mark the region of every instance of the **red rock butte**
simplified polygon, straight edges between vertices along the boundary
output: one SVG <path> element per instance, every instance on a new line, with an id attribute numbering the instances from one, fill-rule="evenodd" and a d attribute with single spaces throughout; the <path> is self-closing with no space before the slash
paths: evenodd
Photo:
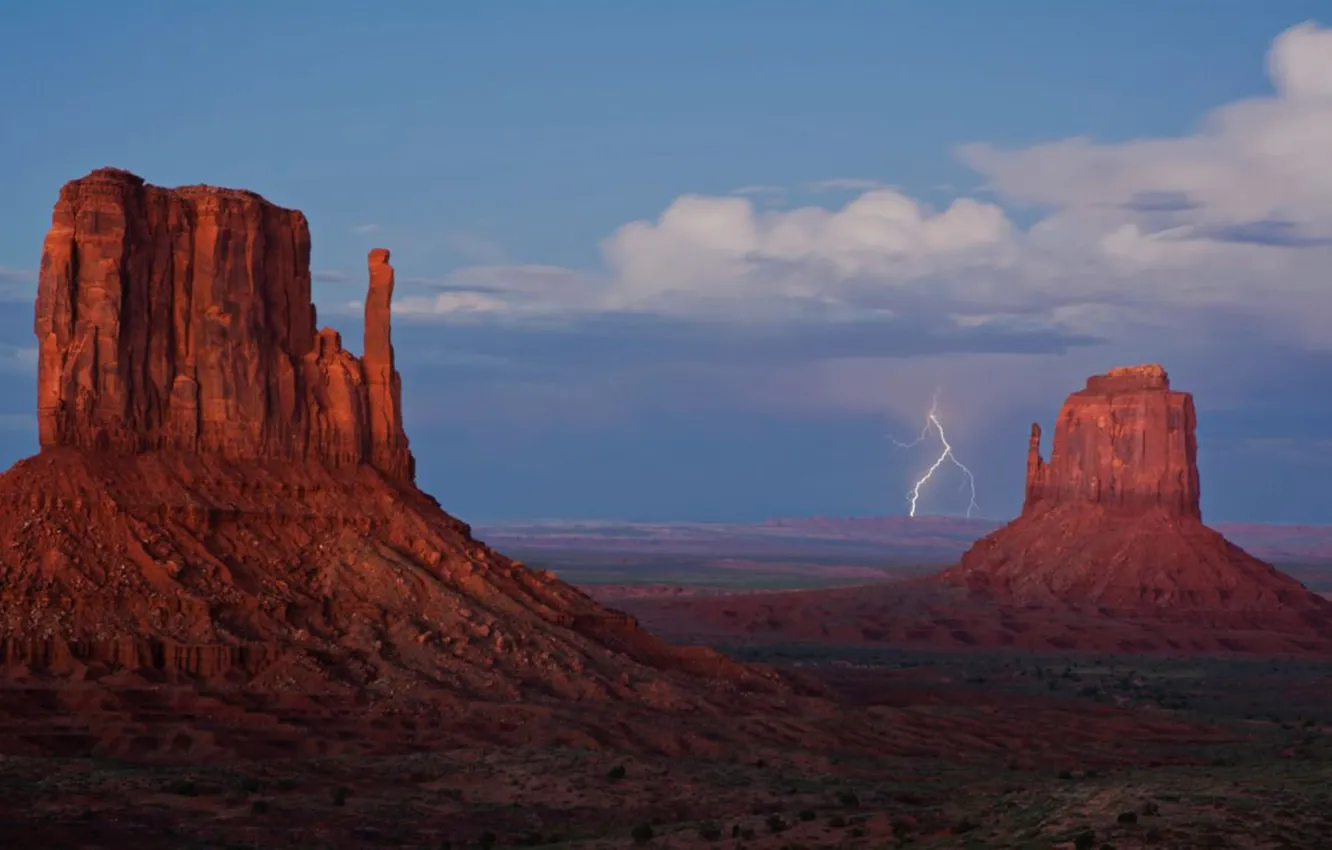
<path id="1" fill-rule="evenodd" d="M 1033 424 L 1029 447 L 1024 507 L 1020 517 L 974 544 L 955 567 L 937 577 L 944 584 L 963 585 L 1004 602 L 1073 604 L 1114 614 L 1168 616 L 1215 627 L 1332 634 L 1332 605 L 1274 567 L 1253 557 L 1201 522 L 1195 410 L 1191 394 L 1171 389 L 1167 372 L 1157 364 L 1114 369 L 1089 379 L 1085 388 L 1068 396 L 1059 414 L 1048 463 L 1040 455 L 1041 428 Z"/>
<path id="2" fill-rule="evenodd" d="M 699 707 L 741 690 L 787 693 L 787 684 L 773 671 L 735 663 L 707 649 L 673 647 L 646 634 L 630 616 L 603 607 L 547 572 L 531 570 L 486 547 L 414 484 L 414 462 L 404 430 L 389 318 L 395 278 L 386 249 L 370 251 L 363 352 L 359 358 L 344 349 L 336 331 L 317 328 L 311 289 L 309 229 L 305 217 L 250 192 L 204 186 L 160 189 L 125 171 L 102 168 L 61 188 L 42 258 L 35 326 L 40 348 L 38 399 L 41 451 L 0 475 L 0 661 L 11 678 L 36 671 L 91 682 L 115 670 L 280 692 L 334 691 L 364 695 L 554 700 Z"/>
<path id="3" fill-rule="evenodd" d="M 370 286 L 366 300 L 364 354 L 359 360 L 343 348 L 337 331 L 316 329 L 309 262 L 312 239 L 302 213 L 281 208 L 250 192 L 201 186 L 164 190 L 122 170 L 102 169 L 63 187 L 43 249 L 35 327 L 40 347 L 38 409 L 41 445 L 137 453 L 165 448 L 235 459 L 282 458 L 341 467 L 369 463 L 393 478 L 411 482 L 415 467 L 402 426 L 400 380 L 394 365 L 389 308 L 395 281 L 387 249 L 369 252 Z"/>

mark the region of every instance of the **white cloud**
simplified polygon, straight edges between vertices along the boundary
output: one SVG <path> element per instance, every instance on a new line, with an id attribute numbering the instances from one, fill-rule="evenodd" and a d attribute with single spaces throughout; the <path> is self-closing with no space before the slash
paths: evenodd
<path id="1" fill-rule="evenodd" d="M 1284 32 L 1272 43 L 1266 63 L 1276 92 L 1271 96 L 1240 101 L 1215 109 L 1194 133 L 1185 136 L 1100 144 L 1086 138 L 1073 138 L 1006 152 L 984 144 L 962 146 L 960 154 L 1006 196 L 1077 213 L 1111 210 L 1107 218 L 1140 223 L 1145 216 L 1176 213 L 1187 228 L 1243 225 L 1260 221 L 1290 222 L 1318 235 L 1332 234 L 1332 107 L 1332 30 L 1305 23 Z M 1282 243 L 1257 236 L 1252 242 Z"/>
<path id="2" fill-rule="evenodd" d="M 738 299 L 769 301 L 778 298 L 838 300 L 837 284 L 867 276 L 888 282 L 907 280 L 984 265 L 1004 265 L 1015 229 L 998 206 L 961 198 L 941 212 L 933 212 L 897 191 L 877 188 L 861 195 L 836 211 L 814 206 L 778 212 L 758 212 L 747 199 L 690 195 L 676 199 L 655 222 L 639 221 L 623 225 L 603 243 L 603 251 L 613 282 L 603 307 L 676 310 Z"/>
<path id="3" fill-rule="evenodd" d="M 832 178 L 805 187 L 860 192 L 840 207 L 759 208 L 753 199 L 771 197 L 779 187 L 747 185 L 725 196 L 683 195 L 653 219 L 625 223 L 602 241 L 603 268 L 593 273 L 542 266 L 485 266 L 456 272 L 428 294 L 402 293 L 406 311 L 441 318 L 505 314 L 532 315 L 626 310 L 754 321 L 928 311 L 970 326 L 999 320 L 1123 338 L 1168 332 L 1181 344 L 1215 326 L 1211 313 L 1244 312 L 1255 326 L 1311 349 L 1332 347 L 1325 325 L 1332 306 L 1326 271 L 1332 259 L 1332 31 L 1303 23 L 1274 39 L 1266 62 L 1275 93 L 1221 106 L 1187 136 L 1102 143 L 1079 137 L 1008 151 L 981 144 L 962 147 L 959 154 L 988 181 L 982 191 L 1001 201 L 1038 204 L 1044 216 L 1025 230 L 1015 225 L 999 202 L 963 196 L 938 210 L 869 178 Z"/>
<path id="4" fill-rule="evenodd" d="M 372 223 L 368 224 L 358 225 L 352 228 L 353 232 L 363 235 L 367 235 L 375 233 L 379 231 L 381 227 L 377 224 Z"/>

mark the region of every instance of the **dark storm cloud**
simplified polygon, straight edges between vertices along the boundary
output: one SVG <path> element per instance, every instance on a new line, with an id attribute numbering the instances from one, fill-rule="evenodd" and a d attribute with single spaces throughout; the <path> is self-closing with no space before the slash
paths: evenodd
<path id="1" fill-rule="evenodd" d="M 1295 222 L 1276 219 L 1265 219 L 1228 225 L 1196 227 L 1186 238 L 1228 243 L 1291 248 L 1320 247 L 1332 245 L 1332 237 L 1307 233 Z"/>
<path id="2" fill-rule="evenodd" d="M 1187 193 L 1176 191 L 1147 191 L 1137 193 L 1127 202 L 1122 207 L 1133 212 L 1150 213 L 1183 212 L 1198 209 L 1200 205 L 1189 198 Z"/>
<path id="3" fill-rule="evenodd" d="M 968 328 L 940 315 L 868 320 L 750 324 L 677 319 L 647 314 L 619 313 L 588 316 L 557 325 L 489 323 L 449 325 L 401 322 L 394 329 L 400 360 L 424 366 L 436 360 L 457 363 L 470 359 L 493 377 L 493 366 L 505 364 L 522 371 L 537 372 L 621 369 L 673 362 L 715 363 L 731 366 L 780 366 L 797 362 L 835 358 L 902 358 L 955 353 L 1053 354 L 1100 342 L 1096 338 L 1043 327 L 1022 327 L 1002 319 Z"/>

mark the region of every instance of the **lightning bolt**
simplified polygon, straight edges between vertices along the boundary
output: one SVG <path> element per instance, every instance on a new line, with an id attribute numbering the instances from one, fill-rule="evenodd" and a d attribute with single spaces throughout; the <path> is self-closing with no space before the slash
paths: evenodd
<path id="1" fill-rule="evenodd" d="M 975 499 L 976 493 L 974 476 L 970 470 L 956 458 L 938 416 L 937 409 L 939 392 L 936 390 L 923 427 L 918 437 L 910 443 L 903 443 L 893 439 L 894 443 L 900 448 L 913 448 L 928 439 L 931 431 L 937 431 L 943 450 L 920 479 L 916 481 L 907 496 L 909 503 L 909 515 L 914 518 L 921 489 L 945 461 L 950 462 L 962 471 L 966 477 L 961 488 L 970 487 L 970 497 L 965 516 L 969 519 L 974 511 L 979 509 Z"/>

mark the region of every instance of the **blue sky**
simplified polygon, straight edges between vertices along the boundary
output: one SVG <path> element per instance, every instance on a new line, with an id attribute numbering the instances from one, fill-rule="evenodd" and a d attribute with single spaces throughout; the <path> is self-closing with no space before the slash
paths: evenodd
<path id="1" fill-rule="evenodd" d="M 747 520 L 779 515 L 904 513 L 906 489 L 934 457 L 892 445 L 916 435 L 935 390 L 957 455 L 975 470 L 982 515 L 1005 518 L 1019 507 L 1026 434 L 1092 371 L 1158 358 L 1198 400 L 1205 514 L 1212 519 L 1332 522 L 1322 485 L 1332 467 L 1332 291 L 1332 35 L 1332 2 L 988 2 L 473 2 L 376 4 L 291 2 L 210 4 L 54 2 L 16 5 L 0 31 L 0 73 L 26 83 L 0 88 L 0 160 L 8 167 L 0 236 L 0 463 L 33 451 L 31 302 L 42 237 L 60 184 L 105 164 L 127 168 L 162 186 L 202 182 L 250 188 L 311 218 L 320 316 L 354 338 L 368 248 L 391 247 L 400 282 L 395 336 L 422 485 L 471 521 L 548 517 Z M 955 474 L 921 502 L 924 513 L 960 513 L 967 504 Z"/>

